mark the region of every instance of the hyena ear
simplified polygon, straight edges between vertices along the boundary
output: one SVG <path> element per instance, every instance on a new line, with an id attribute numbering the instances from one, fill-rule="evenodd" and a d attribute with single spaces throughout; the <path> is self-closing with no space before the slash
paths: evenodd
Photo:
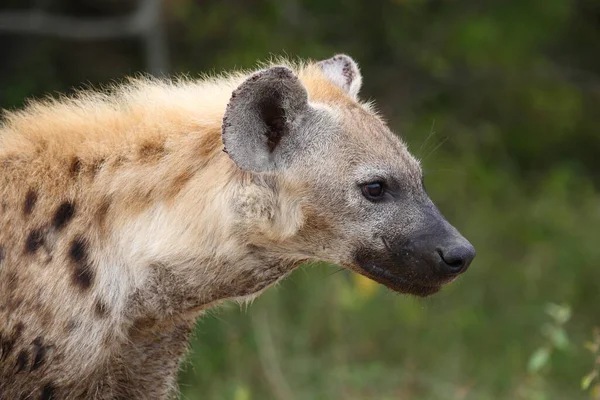
<path id="1" fill-rule="evenodd" d="M 362 77 L 357 64 L 352 58 L 344 54 L 340 54 L 329 59 L 318 62 L 318 66 L 321 68 L 325 76 L 333 83 L 341 88 L 353 98 L 356 99 L 362 84 Z"/>
<path id="2" fill-rule="evenodd" d="M 293 134 L 294 128 L 300 118 L 308 109 L 308 94 L 304 86 L 289 68 L 281 66 L 275 66 L 255 73 L 245 81 L 233 92 L 223 119 L 222 134 L 225 150 L 239 168 L 252 172 L 273 171 L 284 166 L 290 152 L 290 144 L 294 142 Z"/>

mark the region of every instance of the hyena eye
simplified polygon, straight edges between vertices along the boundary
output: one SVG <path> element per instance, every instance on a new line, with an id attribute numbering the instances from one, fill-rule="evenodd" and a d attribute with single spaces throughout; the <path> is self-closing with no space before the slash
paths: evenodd
<path id="1" fill-rule="evenodd" d="M 384 184 L 381 182 L 372 182 L 362 185 L 362 191 L 363 195 L 369 200 L 377 200 L 384 196 Z"/>

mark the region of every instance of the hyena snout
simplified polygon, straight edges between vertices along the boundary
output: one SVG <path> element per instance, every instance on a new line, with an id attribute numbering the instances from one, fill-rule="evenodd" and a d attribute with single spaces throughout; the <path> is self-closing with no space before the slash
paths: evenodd
<path id="1" fill-rule="evenodd" d="M 459 275 L 467 270 L 475 256 L 475 250 L 471 243 L 466 239 L 437 212 L 423 219 L 420 228 L 415 226 L 410 232 L 394 230 L 380 236 L 383 246 L 375 248 L 363 248 L 358 251 L 355 257 L 356 271 L 385 285 L 395 291 L 423 296 L 428 296 L 438 291 L 443 285 L 452 281 Z"/>
<path id="2" fill-rule="evenodd" d="M 475 256 L 475 250 L 472 244 L 457 231 L 453 226 L 449 224 L 439 212 L 435 212 L 428 218 L 428 222 L 418 231 L 404 240 L 399 241 L 395 259 L 400 265 L 403 255 L 413 259 L 413 265 L 418 265 L 418 271 L 425 281 L 444 283 L 452 280 L 457 276 L 467 270 Z"/>

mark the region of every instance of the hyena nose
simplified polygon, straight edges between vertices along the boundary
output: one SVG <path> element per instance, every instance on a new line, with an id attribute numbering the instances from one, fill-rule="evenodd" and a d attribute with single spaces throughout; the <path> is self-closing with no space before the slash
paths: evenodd
<path id="1" fill-rule="evenodd" d="M 465 242 L 457 243 L 443 247 L 438 247 L 437 252 L 441 259 L 440 262 L 440 269 L 445 273 L 451 275 L 457 275 L 467 270 L 475 256 L 475 249 L 470 243 L 465 240 Z"/>

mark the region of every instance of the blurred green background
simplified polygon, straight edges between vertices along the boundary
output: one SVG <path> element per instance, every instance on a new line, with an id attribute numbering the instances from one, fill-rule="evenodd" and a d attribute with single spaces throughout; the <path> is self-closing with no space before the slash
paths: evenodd
<path id="1" fill-rule="evenodd" d="M 320 59 L 344 52 L 358 60 L 364 76 L 363 98 L 375 99 L 384 116 L 423 161 L 428 190 L 444 214 L 477 248 L 478 256 L 467 274 L 432 298 L 418 299 L 394 294 L 348 272 L 326 265 L 305 266 L 246 308 L 230 304 L 208 314 L 198 324 L 191 354 L 179 376 L 183 399 L 279 400 L 306 399 L 575 399 L 600 398 L 594 375 L 594 329 L 600 322 L 600 0 L 372 0 L 368 1 L 298 0 L 144 0 L 142 6 L 158 7 L 158 12 L 145 14 L 141 30 L 95 36 L 93 28 L 86 37 L 70 37 L 80 27 L 62 19 L 57 27 L 31 19 L 25 24 L 18 18 L 36 11 L 38 19 L 57 14 L 88 23 L 104 18 L 126 25 L 122 18 L 136 12 L 137 2 L 128 0 L 3 0 L 0 5 L 0 107 L 10 109 L 22 106 L 26 98 L 66 92 L 83 85 L 107 83 L 141 71 L 195 76 L 207 72 L 251 67 L 273 55 Z"/>

